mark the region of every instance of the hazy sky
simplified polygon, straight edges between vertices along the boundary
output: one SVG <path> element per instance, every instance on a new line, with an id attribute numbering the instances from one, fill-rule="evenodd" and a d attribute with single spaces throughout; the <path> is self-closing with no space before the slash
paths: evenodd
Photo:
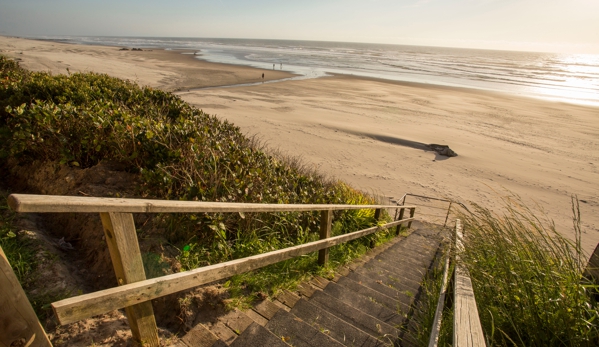
<path id="1" fill-rule="evenodd" d="M 0 35 L 40 36 L 47 35 L 142 36 L 290 39 L 309 40 L 366 42 L 501 49 L 590 53 L 599 53 L 599 0 L 334 0 L 303 0 L 299 1 L 271 0 L 216 0 L 212 1 L 194 0 L 134 0 L 128 1 L 102 0 L 0 0 Z"/>

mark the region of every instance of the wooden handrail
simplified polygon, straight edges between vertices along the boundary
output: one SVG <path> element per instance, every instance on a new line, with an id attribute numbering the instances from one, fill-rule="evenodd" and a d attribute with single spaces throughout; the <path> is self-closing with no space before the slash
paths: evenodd
<path id="1" fill-rule="evenodd" d="M 152 306 L 150 300 L 188 289 L 309 253 L 319 251 L 319 264 L 326 264 L 328 257 L 328 248 L 346 242 L 374 233 L 382 228 L 397 227 L 398 231 L 402 223 L 412 222 L 416 206 L 362 205 L 320 204 L 270 204 L 139 199 L 13 194 L 8 197 L 8 205 L 16 212 L 53 213 L 100 213 L 105 237 L 119 286 L 114 288 L 70 298 L 53 303 L 52 306 L 60 323 L 66 324 L 124 307 L 134 340 L 149 346 L 160 346 Z M 158 278 L 146 280 L 133 217 L 132 213 L 189 213 L 252 212 L 307 212 L 309 211 L 321 211 L 321 240 L 301 245 L 165 276 Z M 402 219 L 382 225 L 330 238 L 333 210 L 357 210 L 361 209 L 375 209 L 375 219 L 380 218 L 382 209 L 398 209 L 402 217 L 406 208 L 410 211 L 410 218 Z"/>
<path id="2" fill-rule="evenodd" d="M 51 303 L 60 324 L 67 324 L 96 315 L 137 304 L 205 284 L 230 277 L 234 275 L 253 270 L 299 256 L 344 243 L 376 232 L 382 228 L 390 228 L 414 219 L 409 218 L 382 225 L 301 245 L 212 265 L 174 274 L 124 285 L 117 287 L 78 296 Z"/>
<path id="3" fill-rule="evenodd" d="M 63 212 L 96 213 L 114 212 L 121 213 L 188 213 L 211 212 L 289 212 L 339 210 L 405 208 L 415 208 L 415 206 L 369 205 L 321 204 L 272 204 L 250 203 L 215 202 L 184 201 L 176 200 L 159 200 L 88 197 L 43 195 L 11 194 L 8 199 L 9 206 L 16 212 L 58 213 Z"/>

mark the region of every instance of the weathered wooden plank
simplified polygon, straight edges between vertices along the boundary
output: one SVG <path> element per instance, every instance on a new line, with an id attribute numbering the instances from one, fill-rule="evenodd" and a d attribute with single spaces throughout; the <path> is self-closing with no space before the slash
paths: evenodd
<path id="1" fill-rule="evenodd" d="M 599 243 L 590 257 L 587 265 L 584 271 L 584 275 L 588 278 L 595 282 L 593 283 L 599 284 Z"/>
<path id="2" fill-rule="evenodd" d="M 380 220 L 381 215 L 382 211 L 382 209 L 380 208 L 376 208 L 375 211 L 374 219 L 377 221 Z"/>
<path id="3" fill-rule="evenodd" d="M 68 324 L 82 319 L 164 296 L 205 284 L 230 277 L 234 275 L 257 269 L 265 266 L 347 242 L 373 233 L 382 228 L 389 228 L 411 220 L 406 218 L 405 220 L 392 222 L 379 227 L 374 227 L 354 232 L 304 244 L 284 249 L 208 266 L 188 271 L 120 286 L 55 302 L 52 305 L 60 324 Z"/>
<path id="4" fill-rule="evenodd" d="M 404 216 L 405 208 L 406 207 L 401 207 L 399 213 L 399 215 L 398 220 L 402 220 Z M 396 234 L 399 235 L 401 231 L 401 224 L 398 224 L 396 228 Z"/>
<path id="5" fill-rule="evenodd" d="M 415 214 L 415 207 L 410 207 L 410 217 L 412 220 Z M 412 222 L 411 220 L 408 224 L 407 228 L 410 229 L 412 224 Z"/>
<path id="6" fill-rule="evenodd" d="M 320 233 L 320 238 L 321 240 L 329 238 L 331 234 L 332 219 L 333 215 L 333 210 L 326 210 L 321 212 Z M 324 248 L 319 251 L 318 260 L 318 265 L 324 265 L 328 262 L 329 254 L 329 248 Z"/>
<path id="7" fill-rule="evenodd" d="M 1 247 L 0 248 L 0 347 L 21 346 L 52 346 L 31 305 L 28 300 Z"/>
<path id="8" fill-rule="evenodd" d="M 128 213 L 100 213 L 106 240 L 117 279 L 118 284 L 121 285 L 142 281 L 146 279 L 144 268 L 139 246 L 134 222 L 132 214 Z M 149 301 L 130 306 L 125 308 L 126 313 L 132 333 L 134 339 L 145 346 L 160 346 L 155 319 L 151 302 Z"/>
<path id="9" fill-rule="evenodd" d="M 89 197 L 43 195 L 13 194 L 8 197 L 8 205 L 16 212 L 35 212 L 44 213 L 49 212 L 53 213 L 68 212 L 101 213 L 107 212 L 124 213 L 184 213 L 207 212 L 271 212 L 304 211 L 342 210 L 388 208 L 388 205 L 354 205 L 324 204 L 270 204 L 248 203 L 207 202 L 167 200 L 130 199 Z"/>
<path id="10" fill-rule="evenodd" d="M 456 222 L 456 247 L 457 255 L 454 282 L 454 326 L 453 345 L 457 347 L 474 347 L 485 346 L 485 341 L 476 304 L 476 302 L 468 269 L 462 263 L 459 258 L 460 253 L 464 250 L 463 241 L 462 224 L 459 218 Z"/>

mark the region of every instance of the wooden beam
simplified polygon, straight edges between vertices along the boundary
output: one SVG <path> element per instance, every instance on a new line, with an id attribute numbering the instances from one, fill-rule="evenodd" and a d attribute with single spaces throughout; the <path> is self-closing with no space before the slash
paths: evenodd
<path id="1" fill-rule="evenodd" d="M 486 345 L 481 325 L 471 280 L 467 267 L 460 261 L 460 255 L 464 250 L 463 241 L 462 224 L 459 218 L 456 222 L 456 262 L 454 282 L 454 323 L 453 346 L 466 347 L 477 347 Z"/>
<path id="2" fill-rule="evenodd" d="M 599 284 L 599 243 L 593 252 L 590 257 L 587 265 L 584 271 L 585 276 L 596 284 Z M 598 290 L 594 290 L 594 292 L 598 292 Z"/>
<path id="3" fill-rule="evenodd" d="M 8 203 L 12 210 L 19 212 L 58 213 L 66 212 L 99 213 L 111 212 L 120 213 L 188 213 L 211 212 L 266 212 L 344 210 L 365 209 L 388 208 L 388 205 L 350 205 L 328 204 L 271 204 L 249 203 L 208 202 L 167 200 L 131 199 L 88 197 L 16 194 L 11 194 L 8 199 Z"/>
<path id="4" fill-rule="evenodd" d="M 6 256 L 0 246 L 0 347 L 25 346 L 52 346 L 31 305 L 10 265 Z"/>
<path id="5" fill-rule="evenodd" d="M 382 213 L 382 209 L 378 208 L 375 210 L 374 218 L 376 223 L 379 223 Z M 374 248 L 376 245 L 376 240 L 373 238 L 371 238 L 370 243 L 370 248 Z"/>
<path id="6" fill-rule="evenodd" d="M 249 271 L 346 242 L 377 232 L 381 228 L 389 228 L 411 220 L 406 218 L 405 220 L 392 222 L 380 227 L 374 227 L 354 232 L 275 251 L 212 265 L 192 270 L 129 284 L 59 301 L 52 304 L 57 318 L 61 324 L 67 324 L 117 309 L 144 302 L 198 286 L 226 278 Z"/>
<path id="7" fill-rule="evenodd" d="M 100 213 L 106 240 L 117 279 L 118 285 L 122 285 L 146 280 L 144 268 L 137 237 L 136 230 L 132 214 L 128 213 Z M 125 309 L 134 340 L 144 346 L 160 346 L 157 329 L 151 301 L 145 302 L 125 307 Z"/>
<path id="8" fill-rule="evenodd" d="M 380 208 L 376 208 L 375 211 L 374 219 L 378 222 L 379 221 L 381 217 L 382 209 Z"/>
<path id="9" fill-rule="evenodd" d="M 333 210 L 326 210 L 321 212 L 320 233 L 320 240 L 326 239 L 330 237 L 331 233 L 332 220 L 333 214 Z M 329 248 L 324 248 L 319 251 L 318 262 L 319 265 L 324 265 L 328 262 L 329 254 Z"/>
<path id="10" fill-rule="evenodd" d="M 402 220 L 404 216 L 405 208 L 406 207 L 401 207 L 400 210 L 398 220 Z M 396 228 L 396 234 L 399 235 L 401 230 L 401 224 L 398 224 Z"/>

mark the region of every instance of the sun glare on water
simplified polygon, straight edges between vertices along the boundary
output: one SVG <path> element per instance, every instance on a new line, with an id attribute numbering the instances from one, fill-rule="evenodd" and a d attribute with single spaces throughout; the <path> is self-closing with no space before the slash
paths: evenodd
<path id="1" fill-rule="evenodd" d="M 563 54 L 555 57 L 551 68 L 547 73 L 547 77 L 557 80 L 550 86 L 541 86 L 532 88 L 534 92 L 550 99 L 562 101 L 573 101 L 580 104 L 599 106 L 599 55 L 583 54 Z"/>

